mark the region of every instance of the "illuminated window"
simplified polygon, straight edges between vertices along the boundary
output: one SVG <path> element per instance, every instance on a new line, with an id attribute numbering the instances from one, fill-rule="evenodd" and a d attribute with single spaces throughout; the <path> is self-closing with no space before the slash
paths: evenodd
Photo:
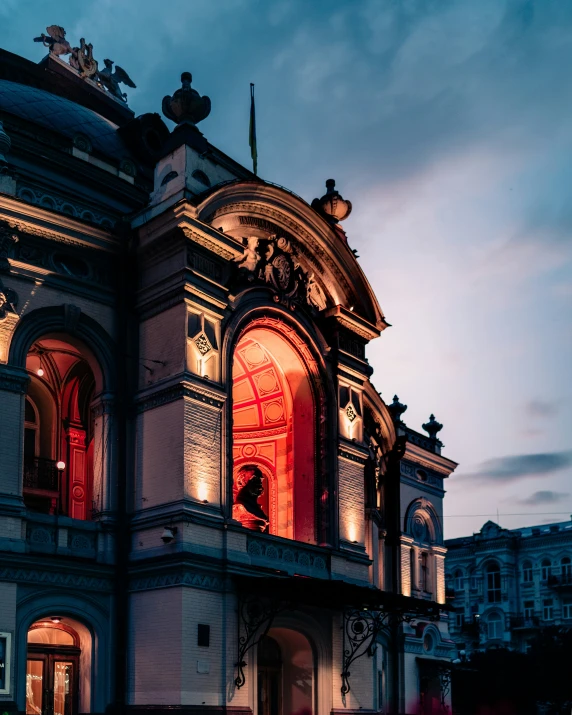
<path id="1" fill-rule="evenodd" d="M 233 364 L 233 451 L 234 471 L 233 494 L 233 517 L 248 528 L 306 542 L 316 542 L 315 493 L 315 458 L 317 431 L 315 392 L 306 361 L 295 346 L 281 334 L 263 327 L 250 329 L 239 341 L 235 349 Z"/>

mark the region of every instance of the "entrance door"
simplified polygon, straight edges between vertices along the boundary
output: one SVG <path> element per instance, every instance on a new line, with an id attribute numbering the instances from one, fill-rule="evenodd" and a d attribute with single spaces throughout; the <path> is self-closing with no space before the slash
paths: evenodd
<path id="1" fill-rule="evenodd" d="M 26 688 L 26 715 L 77 715 L 77 708 L 78 656 L 70 653 L 52 652 L 37 653 L 29 652 L 27 663 Z"/>
<path id="2" fill-rule="evenodd" d="M 258 715 L 282 715 L 282 659 L 280 647 L 273 638 L 266 636 L 261 639 L 258 648 Z"/>

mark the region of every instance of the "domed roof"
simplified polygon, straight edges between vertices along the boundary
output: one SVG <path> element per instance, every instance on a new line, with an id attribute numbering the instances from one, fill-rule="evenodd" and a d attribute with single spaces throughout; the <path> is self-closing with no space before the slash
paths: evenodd
<path id="1" fill-rule="evenodd" d="M 0 79 L 0 112 L 6 112 L 54 131 L 71 138 L 80 133 L 88 136 L 94 149 L 118 160 L 131 155 L 117 133 L 117 125 L 92 110 L 59 96 L 34 87 Z"/>

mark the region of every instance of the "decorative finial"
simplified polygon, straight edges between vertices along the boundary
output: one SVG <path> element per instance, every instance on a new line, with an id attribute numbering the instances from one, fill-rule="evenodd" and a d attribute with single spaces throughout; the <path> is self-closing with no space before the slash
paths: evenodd
<path id="1" fill-rule="evenodd" d="M 311 205 L 316 211 L 324 216 L 330 223 L 335 224 L 346 219 L 350 214 L 352 209 L 352 205 L 350 201 L 344 200 L 335 187 L 335 179 L 328 179 L 326 182 L 326 194 L 319 199 L 314 199 Z"/>
<path id="2" fill-rule="evenodd" d="M 8 134 L 4 130 L 2 121 L 0 121 L 0 174 L 5 173 L 7 170 L 8 162 L 6 156 L 9 152 L 12 144 L 11 140 Z"/>
<path id="3" fill-rule="evenodd" d="M 196 124 L 204 119 L 210 114 L 211 108 L 211 99 L 207 96 L 200 96 L 198 92 L 191 87 L 192 77 L 191 72 L 184 72 L 181 76 L 182 87 L 176 91 L 172 96 L 164 96 L 162 104 L 162 110 L 165 116 L 179 125 L 186 124 L 196 129 Z"/>
<path id="4" fill-rule="evenodd" d="M 407 409 L 407 405 L 401 404 L 397 395 L 395 395 L 392 404 L 387 406 L 395 422 L 401 422 L 401 416 Z"/>
<path id="5" fill-rule="evenodd" d="M 439 431 L 443 428 L 443 425 L 436 421 L 434 414 L 431 414 L 428 422 L 422 425 L 423 430 L 426 431 L 431 439 L 437 439 L 437 435 Z"/>

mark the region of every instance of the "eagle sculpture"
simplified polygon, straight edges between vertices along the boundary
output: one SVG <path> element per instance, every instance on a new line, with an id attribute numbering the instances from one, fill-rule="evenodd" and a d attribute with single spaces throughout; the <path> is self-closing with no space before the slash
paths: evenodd
<path id="1" fill-rule="evenodd" d="M 109 59 L 104 59 L 105 69 L 98 72 L 97 78 L 100 84 L 104 86 L 113 96 L 124 102 L 127 100 L 127 95 L 121 92 L 120 83 L 126 84 L 128 87 L 136 88 L 136 86 L 126 72 L 120 67 L 116 65 L 113 72 L 113 66 L 114 62 Z"/>

